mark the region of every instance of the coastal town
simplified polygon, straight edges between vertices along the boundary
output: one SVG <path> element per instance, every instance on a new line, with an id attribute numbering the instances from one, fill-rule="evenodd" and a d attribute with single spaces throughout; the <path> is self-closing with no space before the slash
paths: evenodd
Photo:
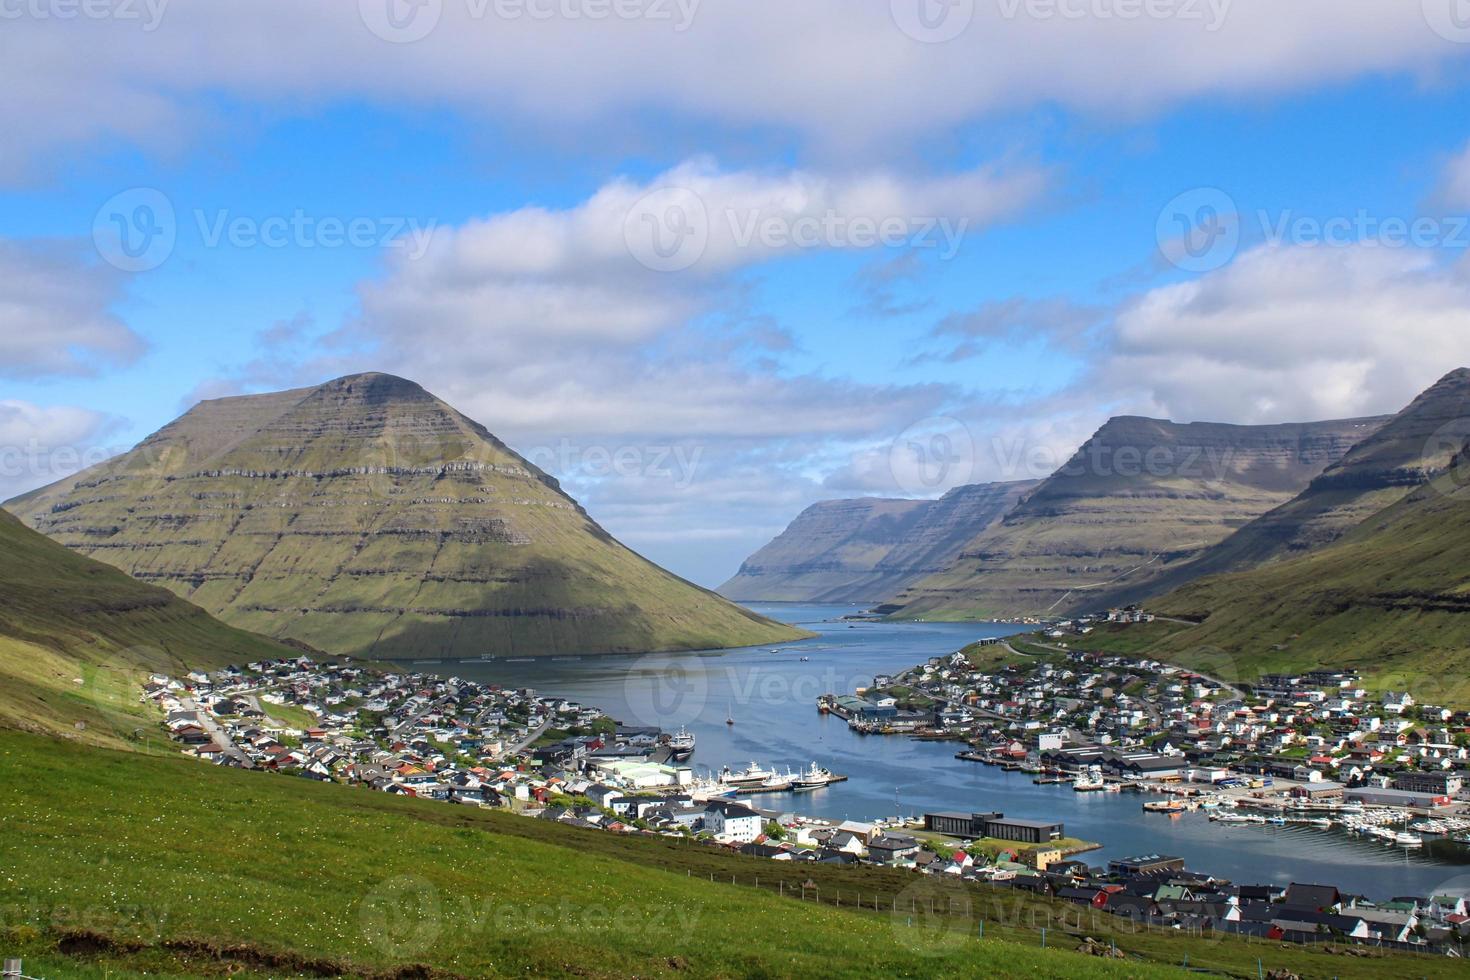
<path id="1" fill-rule="evenodd" d="M 779 801 L 844 778 L 817 765 L 784 773 L 752 763 L 699 773 L 686 763 L 695 750 L 692 734 L 621 725 L 597 708 L 527 690 L 301 657 L 175 676 L 149 676 L 141 697 L 157 709 L 167 735 L 183 752 L 217 764 L 342 784 L 429 801 L 485 808 L 604 833 L 665 836 L 779 862 L 888 866 L 1061 900 L 1147 927 L 1239 934 L 1299 943 L 1342 942 L 1457 955 L 1470 930 L 1468 895 L 1374 896 L 1350 895 L 1328 883 L 1252 884 L 1221 880 L 1170 855 L 1147 854 L 1090 866 L 1079 857 L 1099 844 L 1069 838 L 1062 822 L 1008 818 L 1004 813 L 932 811 L 909 819 L 831 820 L 782 809 Z M 1464 721 L 1397 699 L 1370 702 L 1349 677 L 1271 678 L 1267 687 L 1246 692 L 1163 664 L 1079 653 L 999 658 L 988 643 L 926 662 L 850 695 L 825 695 L 819 705 L 867 733 L 963 741 L 962 757 L 1027 772 L 1061 790 L 1138 793 L 1151 797 L 1143 807 L 1169 814 L 1204 808 L 1220 820 L 1322 820 L 1453 842 L 1470 827 L 1460 812 Z"/>

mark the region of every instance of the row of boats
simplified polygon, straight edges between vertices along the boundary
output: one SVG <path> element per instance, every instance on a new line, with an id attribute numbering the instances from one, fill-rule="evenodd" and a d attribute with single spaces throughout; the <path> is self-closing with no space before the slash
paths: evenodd
<path id="1" fill-rule="evenodd" d="M 766 768 L 752 761 L 746 768 L 738 770 L 726 765 L 714 779 L 702 782 L 695 787 L 696 794 L 708 798 L 783 792 L 805 793 L 814 791 L 832 783 L 844 781 L 847 777 L 835 774 L 814 762 L 806 769 L 798 773 L 788 769 L 784 772 Z"/>

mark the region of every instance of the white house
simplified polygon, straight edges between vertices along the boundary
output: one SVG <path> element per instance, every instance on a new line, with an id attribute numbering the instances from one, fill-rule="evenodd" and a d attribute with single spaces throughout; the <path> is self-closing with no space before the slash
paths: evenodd
<path id="1" fill-rule="evenodd" d="M 744 804 L 728 801 L 712 801 L 706 805 L 704 812 L 704 828 L 718 837 L 726 838 L 744 843 L 752 842 L 761 834 L 762 828 L 760 813 Z"/>

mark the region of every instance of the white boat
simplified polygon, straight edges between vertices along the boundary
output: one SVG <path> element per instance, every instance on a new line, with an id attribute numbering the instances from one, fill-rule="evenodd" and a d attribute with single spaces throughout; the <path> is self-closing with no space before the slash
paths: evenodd
<path id="1" fill-rule="evenodd" d="M 723 767 L 719 780 L 722 784 L 739 787 L 757 786 L 773 778 L 777 775 L 774 771 L 761 768 L 758 763 L 752 761 L 746 769 L 740 772 L 733 772 L 729 766 Z"/>
<path id="2" fill-rule="evenodd" d="M 1073 791 L 1080 792 L 1098 791 L 1107 788 L 1100 767 L 1093 766 L 1088 769 L 1085 774 L 1079 775 L 1072 785 Z"/>
<path id="3" fill-rule="evenodd" d="M 832 781 L 833 774 L 813 761 L 810 767 L 793 780 L 794 785 L 799 788 L 816 788 L 827 784 Z"/>
<path id="4" fill-rule="evenodd" d="M 1407 847 L 1419 847 L 1423 846 L 1423 839 L 1417 835 L 1406 832 L 1398 832 L 1393 834 L 1392 841 L 1395 845 Z"/>
<path id="5" fill-rule="evenodd" d="M 691 757 L 696 747 L 696 737 L 685 728 L 681 726 L 680 730 L 669 738 L 668 744 L 673 754 L 673 759 L 680 762 L 685 761 Z"/>

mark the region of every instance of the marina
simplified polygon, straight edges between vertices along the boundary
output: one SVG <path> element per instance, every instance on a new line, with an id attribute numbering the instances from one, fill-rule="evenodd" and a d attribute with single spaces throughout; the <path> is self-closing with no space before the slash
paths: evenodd
<path id="1" fill-rule="evenodd" d="M 763 769 L 798 774 L 815 762 L 847 780 L 753 797 L 756 805 L 838 820 L 920 817 L 931 810 L 1002 811 L 1011 817 L 1064 820 L 1069 836 L 1104 844 L 1090 859 L 1100 862 L 1158 850 L 1180 855 L 1191 866 L 1243 882 L 1329 881 L 1368 893 L 1425 893 L 1466 870 L 1431 860 L 1423 847 L 1387 846 L 1383 838 L 1285 819 L 1279 824 L 1210 820 L 1215 812 L 1246 813 L 1245 809 L 1203 806 L 1177 814 L 1143 813 L 1137 789 L 1109 782 L 1103 791 L 1078 789 L 1076 784 L 1037 785 L 1020 765 L 978 765 L 952 742 L 861 735 L 839 716 L 813 709 L 820 695 L 868 686 L 876 674 L 896 672 L 984 637 L 1008 635 L 1027 626 L 983 623 L 890 623 L 844 619 L 859 607 L 758 604 L 752 608 L 818 632 L 818 637 L 779 649 L 739 649 L 699 654 L 591 657 L 575 662 L 447 662 L 435 671 L 551 693 L 603 708 L 623 722 L 678 731 L 681 725 L 696 737 L 697 747 L 688 763 L 701 780 L 714 782 L 725 765 L 739 771 L 758 759 Z M 679 689 L 659 687 L 677 664 Z"/>

